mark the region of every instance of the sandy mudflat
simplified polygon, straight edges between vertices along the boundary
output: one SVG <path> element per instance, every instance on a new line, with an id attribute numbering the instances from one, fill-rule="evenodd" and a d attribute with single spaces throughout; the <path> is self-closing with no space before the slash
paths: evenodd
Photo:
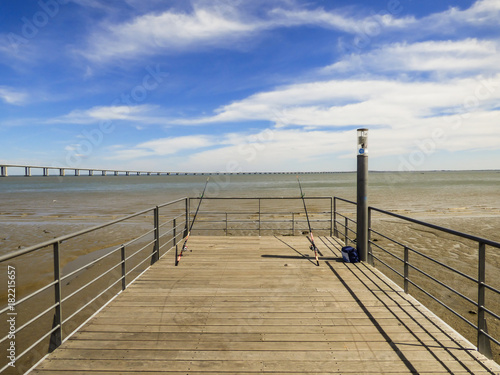
<path id="1" fill-rule="evenodd" d="M 140 210 L 187 195 L 198 197 L 206 177 L 200 176 L 181 179 L 146 177 L 142 178 L 64 179 L 63 183 L 56 183 L 46 179 L 12 179 L 14 186 L 2 196 L 6 198 L 0 202 L 0 253 L 5 253 L 104 223 Z M 392 174 L 375 174 L 371 175 L 370 204 L 393 212 L 500 242 L 500 197 L 499 190 L 500 172 L 452 172 L 442 173 L 409 174 L 395 180 L 390 178 Z M 472 277 L 477 278 L 477 244 L 395 219 L 375 215 L 373 228 Z M 152 215 L 141 217 L 61 244 L 61 262 L 64 275 L 87 261 L 107 252 L 152 228 Z M 227 180 L 210 186 L 209 197 L 234 196 L 248 196 L 299 197 L 296 176 L 232 176 Z M 48 248 L 10 262 L 17 270 L 17 299 L 53 280 L 52 248 Z M 301 179 L 306 196 L 339 196 L 355 200 L 355 177 L 351 174 L 333 174 L 329 175 L 304 175 Z M 456 296 L 452 292 L 411 270 L 409 277 L 474 324 L 477 320 L 476 307 Z M 477 294 L 477 285 L 417 255 L 409 255 L 413 263 L 427 273 L 445 280 L 446 284 L 475 301 Z M 475 331 L 468 325 L 411 286 L 409 291 L 475 344 Z M 73 277 L 64 288 L 66 295 L 79 288 L 105 269 L 120 262 L 118 257 L 110 258 Z M 500 250 L 487 247 L 487 283 L 500 289 Z M 83 291 L 66 308 L 67 314 L 109 285 L 109 279 L 102 279 Z M 23 312 L 43 311 L 54 298 L 52 289 L 40 299 L 26 303 L 19 315 L 19 324 L 27 319 Z M 296 219 L 305 224 L 301 200 L 293 202 L 280 202 L 274 207 L 263 207 L 269 211 L 292 211 L 297 213 Z M 402 249 L 379 236 L 372 235 L 377 244 L 402 257 Z M 487 307 L 500 314 L 500 298 L 487 292 Z M 253 212 L 258 208 L 252 200 L 226 203 Z M 399 262 L 375 249 L 373 251 L 401 273 L 403 268 Z M 488 319 L 488 329 L 495 337 L 500 338 L 500 326 L 498 320 Z M 44 331 L 52 326 L 53 309 L 36 326 Z M 352 205 L 339 203 L 338 210 L 354 218 Z M 220 209 L 220 201 L 203 204 L 202 211 L 210 209 L 214 205 Z M 6 264 L 0 271 L 0 282 L 6 285 Z M 384 271 L 402 286 L 400 277 L 390 271 Z M 316 203 L 308 207 L 311 212 L 324 210 Z M 500 362 L 499 348 L 492 344 L 496 361 Z M 238 228 L 228 233 L 235 235 L 245 235 L 244 231 Z M 45 354 L 49 342 L 44 341 L 39 352 Z M 0 332 L 7 332 L 3 318 L 0 322 Z M 98 306 L 92 306 L 82 317 L 96 310 Z M 290 235 L 289 229 L 283 233 L 278 230 L 276 234 Z M 118 290 L 112 289 L 107 298 Z M 35 357 L 25 359 L 30 363 Z M 27 338 L 33 331 L 26 331 Z M 296 236 L 302 229 L 296 228 Z M 0 297 L 5 301 L 4 291 Z M 9 188 L 4 183 L 0 188 Z M 245 233 L 256 235 L 255 231 Z M 218 230 L 217 235 L 225 234 Z"/>

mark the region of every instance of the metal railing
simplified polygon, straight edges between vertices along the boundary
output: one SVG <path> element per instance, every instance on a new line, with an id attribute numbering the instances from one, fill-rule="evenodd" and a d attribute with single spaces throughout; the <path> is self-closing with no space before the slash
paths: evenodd
<path id="1" fill-rule="evenodd" d="M 0 339 L 0 348 L 8 353 L 11 340 L 15 340 L 14 355 L 16 373 L 23 373 L 61 345 L 93 316 L 124 290 L 147 269 L 172 249 L 176 250 L 185 235 L 191 219 L 192 201 L 201 198 L 184 198 L 141 211 L 131 215 L 0 256 L 0 273 L 9 279 L 11 269 L 13 274 L 13 298 L 0 311 L 0 327 L 7 322 L 5 329 L 7 335 Z M 242 234 L 247 235 L 289 231 L 293 234 L 307 229 L 307 222 L 300 197 L 284 198 L 212 198 L 204 197 L 203 210 L 194 232 L 205 234 L 215 234 L 221 230 L 226 235 Z M 333 197 L 307 197 L 310 208 L 311 224 L 316 231 L 331 235 L 333 226 Z M 13 364 L 4 356 L 0 361 L 0 373 L 6 372 Z M 33 272 L 30 280 L 20 280 L 26 277 L 32 264 L 39 262 L 40 267 Z M 14 317 L 14 323 L 9 327 L 9 317 Z M 119 238 L 128 237 L 124 242 Z"/>
<path id="2" fill-rule="evenodd" d="M 206 235 L 268 235 L 274 234 L 291 235 L 308 231 L 307 221 L 302 202 L 301 197 L 281 197 L 277 198 L 269 197 L 236 197 L 232 198 L 226 197 L 204 197 L 195 232 Z M 304 197 L 307 204 L 312 229 L 316 234 L 333 235 L 333 197 Z M 189 198 L 189 207 L 197 207 L 190 202 L 200 198 Z M 243 205 L 245 209 L 241 210 Z"/>
<path id="3" fill-rule="evenodd" d="M 427 297 L 450 314 L 457 318 L 475 331 L 476 344 L 479 352 L 492 358 L 491 343 L 495 343 L 498 347 L 496 352 L 500 351 L 500 326 L 496 323 L 494 331 L 488 330 L 487 323 L 488 318 L 492 321 L 498 323 L 500 319 L 500 302 L 491 307 L 492 301 L 500 301 L 500 290 L 497 286 L 487 282 L 487 255 L 486 248 L 500 249 L 500 243 L 483 238 L 411 218 L 373 207 L 369 207 L 368 262 L 373 265 L 375 260 L 381 264 L 401 281 L 405 293 L 410 293 L 410 286 L 414 288 L 411 292 L 416 294 L 420 292 L 423 297 Z M 375 214 L 383 215 L 422 227 L 437 232 L 436 241 L 443 243 L 451 240 L 442 238 L 445 234 L 451 236 L 452 240 L 470 241 L 477 247 L 476 263 L 468 267 L 477 274 L 473 275 L 446 263 L 447 258 L 441 250 L 444 244 L 436 244 L 437 248 L 422 250 L 415 249 L 416 245 L 410 245 L 410 239 L 405 237 L 396 239 L 386 233 L 399 224 L 397 223 L 384 224 L 384 230 L 375 230 L 375 226 L 382 222 L 374 219 Z M 355 223 L 356 211 L 344 208 L 343 213 L 339 212 L 339 201 L 355 207 L 356 202 L 334 197 L 334 234 L 339 238 L 343 237 L 345 245 L 355 242 L 356 231 L 352 227 Z M 477 317 L 477 321 L 473 322 L 450 305 L 459 303 L 457 299 L 473 306 L 473 310 L 469 310 L 469 314 Z M 453 296 L 448 303 L 437 297 L 434 289 L 423 285 L 432 283 L 444 289 Z M 498 277 L 496 273 L 488 279 L 498 281 Z M 449 285 L 451 280 L 455 280 L 456 287 Z M 435 256 L 429 255 L 429 251 L 439 255 Z M 472 292 L 470 287 L 471 283 L 475 286 Z M 414 234 L 417 229 L 411 229 Z M 399 256 L 397 248 L 401 249 Z M 390 258 L 385 260 L 384 255 Z M 486 298 L 488 292 L 490 298 Z"/>
<path id="4" fill-rule="evenodd" d="M 0 310 L 0 319 L 4 322 L 11 320 L 10 326 L 4 331 L 9 333 L 0 340 L 0 345 L 4 353 L 9 352 L 9 346 L 14 355 L 15 370 L 21 373 L 30 368 L 39 360 L 62 344 L 92 316 L 124 290 L 143 272 L 177 245 L 182 240 L 187 221 L 187 198 L 182 198 L 100 225 L 0 256 L 0 264 L 5 270 L 4 276 L 9 274 L 12 288 L 7 305 Z M 101 233 L 104 229 L 116 231 L 119 225 L 127 225 L 124 232 L 139 230 L 140 234 L 122 244 L 102 248 L 93 258 L 66 271 L 62 260 L 65 256 L 65 250 L 77 250 L 81 244 L 66 249 L 65 245 L 76 239 L 84 239 L 84 245 L 87 245 L 92 237 L 109 238 L 109 233 Z M 16 299 L 16 280 L 20 280 L 22 264 L 40 262 L 41 268 L 49 255 L 52 259 L 52 279 L 40 287 L 25 292 L 23 298 Z M 2 355 L 0 373 L 13 366 L 14 362 Z M 22 257 L 30 257 L 22 262 Z M 41 280 L 34 280 L 38 285 Z"/>
<path id="5" fill-rule="evenodd" d="M 37 286 L 25 290 L 0 310 L 0 324 L 8 324 L 3 331 L 9 333 L 0 340 L 0 348 L 9 350 L 11 337 L 16 336 L 15 358 L 17 371 L 23 371 L 19 361 L 25 358 L 28 369 L 64 342 L 96 313 L 125 289 L 143 272 L 182 241 L 191 218 L 192 201 L 201 198 L 183 198 L 100 225 L 0 256 L 0 266 L 6 270 L 0 274 L 7 276 L 11 269 L 21 277 L 20 269 L 22 265 L 38 262 L 49 265 L 49 272 L 44 275 L 40 268 L 33 276 Z M 476 332 L 479 352 L 488 355 L 491 341 L 500 346 L 499 338 L 485 327 L 487 318 L 500 319 L 499 313 L 488 305 L 490 293 L 500 296 L 500 290 L 486 281 L 486 247 L 500 248 L 499 243 L 371 207 L 369 211 L 369 262 L 373 263 L 374 259 L 401 279 L 405 291 L 418 290 L 470 325 Z M 300 197 L 262 198 L 243 197 L 237 198 L 215 198 L 205 197 L 194 230 L 197 234 L 251 235 L 272 234 L 293 235 L 307 231 L 307 222 Z M 475 242 L 478 248 L 477 277 L 465 273 L 411 246 L 407 239 L 395 239 L 382 231 L 374 228 L 374 214 L 383 215 Z M 356 242 L 356 202 L 336 197 L 305 197 L 314 233 L 343 237 L 345 245 Z M 421 285 L 419 277 L 428 278 L 455 295 L 476 307 L 477 325 L 464 317 Z M 424 268 L 415 259 L 415 255 L 476 285 L 477 295 L 470 297 L 467 292 L 457 290 Z M 67 255 L 82 248 L 94 257 L 73 265 Z M 4 356 L 0 363 L 0 373 L 10 368 L 8 359 Z M 128 235 L 128 240 L 117 243 L 117 232 Z M 9 327 L 8 318 L 15 316 L 15 324 Z M 393 247 L 400 247 L 404 254 L 400 257 Z M 103 241 L 112 239 L 112 243 L 104 246 Z M 383 259 L 383 254 L 394 261 Z M 374 240 L 375 235 L 384 241 Z M 27 262 L 20 262 L 24 258 L 28 258 Z"/>
<path id="6" fill-rule="evenodd" d="M 337 197 L 334 197 L 333 203 L 334 205 L 333 223 L 334 231 L 333 235 L 336 237 L 341 238 L 341 235 L 339 231 L 339 227 L 343 228 L 342 229 L 342 238 L 343 236 L 345 246 L 355 242 L 355 238 L 350 237 L 351 234 L 356 235 L 356 230 L 352 227 L 356 228 L 356 220 L 352 219 L 352 216 L 355 216 L 355 211 L 349 213 L 350 216 L 348 216 L 339 212 L 339 205 L 343 202 L 352 205 L 356 206 L 355 202 L 345 199 Z M 338 217 L 342 218 L 340 221 Z"/>

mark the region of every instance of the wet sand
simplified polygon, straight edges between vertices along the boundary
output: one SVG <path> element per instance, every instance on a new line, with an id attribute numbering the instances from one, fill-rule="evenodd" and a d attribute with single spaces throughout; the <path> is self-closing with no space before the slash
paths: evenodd
<path id="1" fill-rule="evenodd" d="M 201 176 L 182 183 L 169 190 L 151 188 L 106 192 L 86 190 L 83 183 L 81 191 L 70 193 L 57 186 L 51 191 L 33 193 L 9 192 L 0 204 L 0 252 L 12 251 L 106 222 L 185 195 L 199 196 L 198 188 L 202 188 L 205 177 Z M 446 187 L 438 184 L 443 178 L 440 174 L 413 175 L 404 183 L 387 185 L 388 177 L 382 175 L 374 177 L 375 183 L 370 188 L 370 204 L 396 213 L 500 242 L 500 197 L 496 178 L 484 185 L 466 184 L 457 187 L 450 183 Z M 396 219 L 376 216 L 373 228 L 428 255 L 436 257 L 445 263 L 473 277 L 477 277 L 477 245 L 466 240 L 458 240 L 413 224 L 403 223 Z M 62 244 L 63 256 L 61 260 L 64 275 L 77 267 L 85 260 L 94 258 L 152 228 L 152 216 L 145 216 L 127 223 L 120 224 Z M 272 183 L 242 175 L 240 179 L 233 177 L 234 187 L 217 182 L 207 196 L 296 196 L 296 176 L 284 176 Z M 52 249 L 46 249 L 11 262 L 17 269 L 17 300 L 52 280 Z M 355 187 L 353 175 L 343 174 L 339 176 L 321 175 L 301 178 L 307 196 L 338 196 L 355 200 Z M 476 325 L 477 319 L 474 306 L 412 270 L 409 275 L 420 285 Z M 460 288 L 461 293 L 473 299 L 477 298 L 477 286 L 415 255 L 415 264 L 429 274 L 444 278 L 451 288 Z M 465 323 L 413 287 L 408 291 L 424 303 L 475 344 L 475 332 Z M 117 257 L 91 267 L 68 281 L 65 293 L 70 293 L 101 272 L 105 268 L 118 263 Z M 500 251 L 487 247 L 487 282 L 500 289 Z M 92 294 L 108 286 L 109 280 L 102 279 L 94 284 L 67 306 L 69 312 L 81 302 L 90 300 Z M 375 235 L 372 240 L 402 257 L 402 249 Z M 42 299 L 26 302 L 25 311 L 42 310 L 47 305 Z M 488 293 L 487 307 L 498 313 L 500 309 L 500 299 Z M 500 337 L 499 321 L 488 319 L 488 328 L 496 337 Z M 379 252 L 384 261 L 402 272 L 402 264 Z M 51 328 L 53 313 L 48 313 L 37 327 Z M 354 218 L 353 207 L 347 204 L 337 207 L 342 212 Z M 390 270 L 386 270 L 388 275 L 401 285 L 401 279 Z M 6 270 L 0 269 L 0 282 L 6 284 Z M 499 348 L 492 344 L 496 361 L 500 362 Z M 445 175 L 447 180 L 463 178 L 461 174 Z M 46 339 L 41 347 L 41 354 L 49 347 Z M 289 207 L 281 203 L 275 208 L 286 211 Z M 0 322 L 0 331 L 6 332 L 5 322 Z M 45 299 L 52 300 L 53 291 L 49 291 Z M 432 183 L 424 183 L 426 178 L 437 179 Z M 294 202 L 292 210 L 302 211 Z M 96 303 L 85 316 L 98 308 Z M 111 289 L 108 298 L 119 290 Z M 242 230 L 228 233 L 242 235 Z M 7 297 L 1 293 L 2 302 Z M 210 208 L 205 204 L 202 211 Z M 204 218 L 201 211 L 200 224 Z M 19 323 L 25 319 L 20 315 Z M 377 264 L 382 270 L 385 266 Z M 486 174 L 489 179 L 493 174 Z"/>

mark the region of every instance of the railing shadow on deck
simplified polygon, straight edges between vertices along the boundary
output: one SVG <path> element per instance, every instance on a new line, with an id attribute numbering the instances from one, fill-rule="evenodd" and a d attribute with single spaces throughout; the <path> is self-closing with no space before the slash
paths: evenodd
<path id="1" fill-rule="evenodd" d="M 500 281 L 498 277 L 500 262 L 500 243 L 483 238 L 411 218 L 369 206 L 369 234 L 368 263 L 378 268 L 402 287 L 405 293 L 412 295 L 443 319 L 461 334 L 476 344 L 477 350 L 482 354 L 500 363 Z M 334 197 L 334 235 L 343 239 L 342 245 L 356 245 L 356 203 L 342 198 Z M 425 230 L 432 238 L 414 235 Z"/>
<path id="2" fill-rule="evenodd" d="M 371 272 L 368 268 L 360 264 L 355 264 L 349 269 L 354 278 L 370 292 L 380 305 L 385 307 L 397 321 L 399 326 L 412 336 L 418 344 L 411 344 L 407 342 L 393 341 L 388 334 L 355 294 L 336 269 L 327 261 L 327 265 L 344 286 L 367 315 L 377 329 L 387 341 L 412 373 L 417 373 L 408 359 L 404 355 L 401 348 L 410 345 L 417 345 L 427 351 L 448 373 L 454 373 L 436 352 L 436 348 L 442 350 L 462 366 L 464 371 L 471 373 L 470 362 L 461 360 L 457 355 L 457 351 L 463 351 L 469 354 L 471 360 L 476 361 L 475 350 L 470 347 L 464 347 L 462 342 L 452 335 L 432 318 L 417 303 L 401 304 L 400 296 L 401 290 L 393 283 L 382 277 L 380 273 Z M 322 238 L 323 245 L 333 253 L 335 249 L 343 245 L 333 238 Z M 433 343 L 422 340 L 410 325 L 415 325 L 428 337 L 433 338 Z M 436 331 L 431 330 L 415 317 L 420 317 L 434 326 Z M 454 345 L 444 345 L 439 335 L 445 335 Z M 399 315 L 388 304 L 394 304 L 403 315 Z M 486 372 L 492 372 L 487 366 L 480 362 Z M 380 289 L 374 290 L 373 285 L 378 285 Z M 410 319 L 405 322 L 405 318 Z"/>

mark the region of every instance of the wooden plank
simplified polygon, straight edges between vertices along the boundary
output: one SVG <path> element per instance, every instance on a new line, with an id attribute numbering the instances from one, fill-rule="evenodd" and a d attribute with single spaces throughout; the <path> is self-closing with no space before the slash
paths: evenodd
<path id="1" fill-rule="evenodd" d="M 302 237 L 191 237 L 190 251 L 182 258 L 178 267 L 173 267 L 173 259 L 163 258 L 109 305 L 78 333 L 74 335 L 35 369 L 32 374 L 69 374 L 74 372 L 97 375 L 146 373 L 151 374 L 305 374 L 348 373 L 352 374 L 463 373 L 488 373 L 487 369 L 497 370 L 494 364 L 470 349 L 471 345 L 448 328 L 375 270 L 364 264 L 345 264 L 338 261 L 338 248 L 328 254 L 326 248 L 319 268 L 315 266 L 307 241 Z"/>

